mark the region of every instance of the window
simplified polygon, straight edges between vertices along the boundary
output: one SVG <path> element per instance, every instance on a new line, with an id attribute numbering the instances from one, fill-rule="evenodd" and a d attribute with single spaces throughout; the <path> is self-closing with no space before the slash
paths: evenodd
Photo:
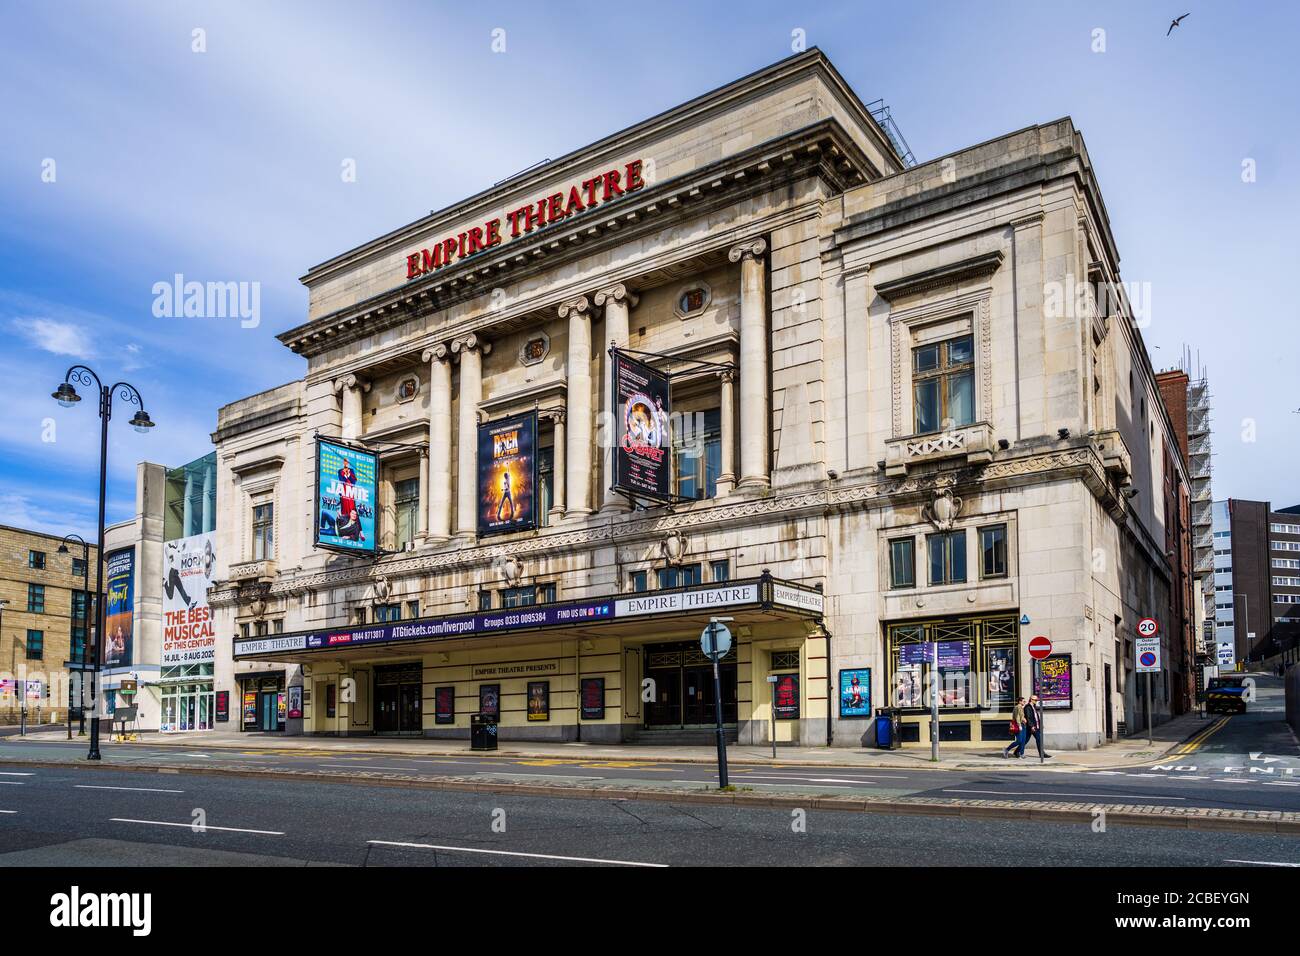
<path id="1" fill-rule="evenodd" d="M 365 606 L 355 607 L 353 612 L 355 625 L 365 625 L 367 622 L 367 610 Z"/>
<path id="2" fill-rule="evenodd" d="M 539 447 L 537 460 L 538 478 L 538 509 L 537 522 L 539 527 L 545 527 L 549 525 L 549 513 L 554 501 L 554 445 Z"/>
<path id="3" fill-rule="evenodd" d="M 29 568 L 37 570 L 44 570 L 46 566 L 46 553 L 42 551 L 29 550 Z"/>
<path id="4" fill-rule="evenodd" d="M 484 611 L 492 609 L 492 592 L 489 590 L 480 590 L 478 593 L 478 610 Z"/>
<path id="5" fill-rule="evenodd" d="M 27 629 L 26 656 L 28 659 L 37 660 L 43 659 L 43 631 L 39 630 Z"/>
<path id="6" fill-rule="evenodd" d="M 724 560 L 714 561 L 710 563 L 711 575 L 711 580 L 716 583 L 722 583 L 730 580 L 730 570 L 729 561 Z"/>
<path id="7" fill-rule="evenodd" d="M 273 503 L 268 502 L 253 506 L 252 514 L 253 542 L 252 540 L 253 560 L 258 561 L 273 559 L 274 554 L 273 538 L 274 512 Z"/>
<path id="8" fill-rule="evenodd" d="M 397 622 L 401 620 L 401 607 L 399 603 L 376 605 L 374 611 L 374 619 L 376 623 L 386 623 Z"/>
<path id="9" fill-rule="evenodd" d="M 916 434 L 933 433 L 949 427 L 971 424 L 974 420 L 974 373 L 973 336 L 967 335 L 945 341 L 915 348 L 913 354 L 914 423 Z"/>
<path id="10" fill-rule="evenodd" d="M 417 477 L 394 482 L 394 545 L 396 549 L 403 550 L 414 541 L 419 524 L 420 497 L 419 492 L 419 479 Z"/>
<path id="11" fill-rule="evenodd" d="M 534 605 L 537 601 L 537 590 L 535 586 L 528 586 L 524 587 L 501 589 L 502 608 L 513 608 Z"/>
<path id="12" fill-rule="evenodd" d="M 27 611 L 31 613 L 44 613 L 45 609 L 45 586 L 37 584 L 28 584 L 28 590 Z"/>
<path id="13" fill-rule="evenodd" d="M 420 615 L 420 604 L 418 600 L 411 600 L 407 602 L 406 608 L 408 618 L 413 619 L 418 619 Z"/>
<path id="14" fill-rule="evenodd" d="M 701 583 L 701 565 L 696 564 L 692 565 L 671 567 L 659 569 L 657 574 L 659 589 L 668 589 L 688 586 Z"/>
<path id="15" fill-rule="evenodd" d="M 715 497 L 717 480 L 721 469 L 721 422 L 720 409 L 683 413 L 679 426 L 673 433 L 673 455 L 677 494 L 684 498 L 697 500 Z"/>
<path id="16" fill-rule="evenodd" d="M 255 635 L 262 638 L 268 634 L 268 622 L 264 620 L 257 620 L 254 625 Z"/>
<path id="17" fill-rule="evenodd" d="M 272 630 L 274 634 L 283 634 L 284 622 L 282 618 L 280 619 L 275 619 L 272 623 Z"/>
<path id="18" fill-rule="evenodd" d="M 73 576 L 82 577 L 86 577 L 87 571 L 87 565 L 84 559 L 74 557 L 72 560 L 72 572 Z"/>
<path id="19" fill-rule="evenodd" d="M 248 638 L 250 635 L 250 628 L 248 622 L 242 622 L 239 626 L 241 638 Z"/>
<path id="20" fill-rule="evenodd" d="M 915 543 L 912 537 L 890 540 L 890 588 L 910 588 L 915 586 Z"/>
<path id="21" fill-rule="evenodd" d="M 537 602 L 540 604 L 554 603 L 556 599 L 556 586 L 554 582 L 549 582 L 537 585 Z"/>
<path id="22" fill-rule="evenodd" d="M 937 585 L 966 582 L 966 567 L 965 530 L 927 535 L 927 547 L 930 569 L 928 582 L 932 585 Z"/>
<path id="23" fill-rule="evenodd" d="M 634 592 L 644 592 L 648 590 L 648 576 L 646 571 L 642 570 L 631 573 L 631 590 Z"/>
<path id="24" fill-rule="evenodd" d="M 997 525 L 980 529 L 981 569 L 981 578 L 1004 577 L 1008 574 L 1006 529 L 1006 525 Z"/>

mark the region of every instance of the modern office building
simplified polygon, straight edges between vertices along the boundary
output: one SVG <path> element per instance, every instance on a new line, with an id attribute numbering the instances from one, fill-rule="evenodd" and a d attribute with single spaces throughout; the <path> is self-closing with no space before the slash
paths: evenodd
<path id="1" fill-rule="evenodd" d="M 1259 662 L 1280 656 L 1294 657 L 1300 642 L 1300 505 L 1274 511 L 1269 502 L 1230 499 L 1215 503 L 1216 616 L 1216 640 L 1222 665 L 1231 646 L 1234 662 Z"/>
<path id="2" fill-rule="evenodd" d="M 231 664 L 218 654 L 217 687 L 238 687 L 241 728 L 292 733 L 469 736 L 471 714 L 496 718 L 501 738 L 627 742 L 709 740 L 716 698 L 700 635 L 716 617 L 729 628 L 719 702 L 727 731 L 742 741 L 861 746 L 875 739 L 869 718 L 879 706 L 901 707 L 905 742 L 922 745 L 930 736 L 929 687 L 938 686 L 940 739 L 957 747 L 1003 743 L 1014 699 L 1037 688 L 1047 701 L 1048 746 L 1081 749 L 1145 724 L 1133 657 L 1137 623 L 1147 616 L 1159 622 L 1165 670 L 1153 680 L 1156 721 L 1189 706 L 1187 472 L 1125 286 L 1105 204 L 1082 136 L 1068 118 L 1035 125 L 916 166 L 819 50 L 790 58 L 359 245 L 307 271 L 308 316 L 278 338 L 305 362 L 303 378 L 222 407 L 217 418 L 217 580 L 211 598 L 219 640 L 232 640 Z M 1033 663 L 1027 643 L 1045 635 L 1053 654 Z"/>

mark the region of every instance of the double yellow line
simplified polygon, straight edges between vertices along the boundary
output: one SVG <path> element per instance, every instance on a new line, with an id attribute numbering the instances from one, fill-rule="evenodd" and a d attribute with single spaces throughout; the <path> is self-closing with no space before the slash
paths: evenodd
<path id="1" fill-rule="evenodd" d="M 1189 754 L 1195 751 L 1213 735 L 1223 728 L 1229 722 L 1231 714 L 1223 717 L 1171 752 L 1171 755 L 1180 756 Z"/>

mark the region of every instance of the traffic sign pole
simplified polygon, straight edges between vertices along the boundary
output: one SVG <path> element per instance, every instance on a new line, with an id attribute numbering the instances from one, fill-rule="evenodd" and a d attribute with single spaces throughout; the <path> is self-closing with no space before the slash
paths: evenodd
<path id="1" fill-rule="evenodd" d="M 938 641 L 932 641 L 930 645 L 932 649 L 931 686 L 931 716 L 932 762 L 938 762 L 939 758 L 939 678 L 938 655 Z"/>
<path id="2" fill-rule="evenodd" d="M 719 651 L 719 629 L 726 630 L 722 623 L 733 618 L 713 617 L 709 622 L 702 637 L 705 653 L 712 659 L 715 706 L 716 733 L 719 773 L 719 789 L 725 789 L 729 786 L 722 709 L 719 659 L 730 649 L 730 636 L 727 632 L 726 650 Z"/>

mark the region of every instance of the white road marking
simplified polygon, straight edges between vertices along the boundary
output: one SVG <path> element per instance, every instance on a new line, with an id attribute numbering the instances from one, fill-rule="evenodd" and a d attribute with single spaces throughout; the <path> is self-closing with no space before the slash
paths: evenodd
<path id="1" fill-rule="evenodd" d="M 1032 791 L 1006 791 L 951 789 L 946 789 L 941 792 L 952 793 L 990 794 L 1002 796 L 1026 796 L 1030 795 L 1091 797 L 1148 799 L 1157 800 L 1182 800 L 1187 798 L 1162 795 L 1149 795 L 1086 793 L 1074 793 L 1051 791 L 1036 792 Z"/>
<path id="2" fill-rule="evenodd" d="M 459 847 L 376 840 L 368 840 L 369 844 L 395 847 L 439 850 L 443 851 L 494 855 L 573 862 L 656 868 L 667 868 L 667 864 L 565 856 Z"/>
<path id="3" fill-rule="evenodd" d="M 1271 785 L 1293 787 L 1300 787 L 1300 782 L 1288 781 L 1265 781 L 1264 785 Z"/>
<path id="4" fill-rule="evenodd" d="M 186 792 L 182 790 L 155 788 L 121 787 L 115 786 L 85 785 L 73 785 L 79 789 L 114 790 L 121 791 L 144 792 L 155 792 L 179 794 Z"/>
<path id="5" fill-rule="evenodd" d="M 399 770 L 414 771 L 423 770 L 423 767 L 411 767 L 380 765 L 356 764 L 318 764 L 315 766 L 331 769 L 366 769 Z"/>
<path id="6" fill-rule="evenodd" d="M 281 831 L 273 831 L 215 826 L 210 824 L 198 827 L 191 823 L 181 823 L 161 821 L 154 821 L 123 818 L 110 818 L 110 822 L 117 822 L 174 827 L 181 827 L 196 830 L 196 832 L 212 831 L 235 832 L 268 835 L 286 835 Z"/>
<path id="7" fill-rule="evenodd" d="M 0 814 L 17 814 L 18 811 L 8 810 L 0 810 Z"/>
<path id="8" fill-rule="evenodd" d="M 1295 868 L 1300 867 L 1300 863 L 1271 861 L 1261 861 L 1239 860 L 1231 859 L 1224 862 L 1229 862 L 1253 865 L 1272 866 Z"/>
<path id="9" fill-rule="evenodd" d="M 0 785 L 26 785 L 26 781 L 16 781 L 0 780 Z"/>
<path id="10" fill-rule="evenodd" d="M 34 773 L 30 772 L 0 772 L 0 776 L 16 776 L 27 777 L 34 776 Z"/>
<path id="11" fill-rule="evenodd" d="M 775 774 L 747 774 L 740 778 L 746 781 L 760 779 L 801 781 L 831 783 L 852 783 L 860 781 L 869 782 L 879 779 L 870 777 L 837 778 L 813 777 L 797 775 Z"/>
<path id="12" fill-rule="evenodd" d="M 1125 775 L 1124 772 L 1116 771 L 1096 771 L 1092 772 L 1095 775 Z"/>

